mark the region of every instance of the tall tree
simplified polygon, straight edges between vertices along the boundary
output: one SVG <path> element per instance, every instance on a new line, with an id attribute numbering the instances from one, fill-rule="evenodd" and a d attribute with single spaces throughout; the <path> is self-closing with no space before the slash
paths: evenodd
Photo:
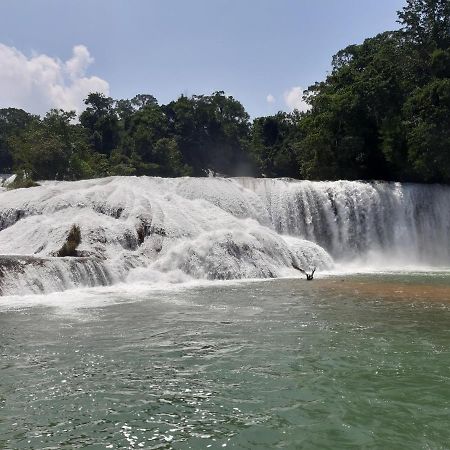
<path id="1" fill-rule="evenodd" d="M 407 4 L 402 10 L 398 12 L 399 20 L 408 36 L 415 44 L 430 46 L 436 46 L 442 49 L 447 49 L 450 45 L 450 2 L 447 0 L 407 0 Z"/>
<path id="2" fill-rule="evenodd" d="M 299 125 L 302 118 L 301 114 L 297 112 L 291 114 L 280 112 L 273 116 L 256 118 L 253 123 L 251 137 L 250 150 L 256 162 L 259 172 L 265 176 L 290 177 L 298 177 L 300 172 L 299 161 L 299 143 L 302 138 L 301 131 Z"/>
<path id="3" fill-rule="evenodd" d="M 20 135 L 25 128 L 32 122 L 39 120 L 38 116 L 30 114 L 21 109 L 11 108 L 0 109 L 0 173 L 8 173 L 12 172 L 14 158 L 13 151 L 10 140 L 15 136 Z"/>
<path id="4" fill-rule="evenodd" d="M 405 121 L 407 129 L 407 138 L 409 158 L 413 165 L 417 178 L 427 182 L 443 182 L 450 183 L 450 79 L 435 79 L 425 86 L 417 89 L 405 104 L 404 109 Z"/>
<path id="5" fill-rule="evenodd" d="M 87 108 L 80 116 L 80 122 L 89 132 L 91 141 L 95 151 L 108 155 L 117 147 L 119 140 L 119 120 L 114 105 L 114 100 L 100 93 L 90 93 L 85 101 Z"/>
<path id="6" fill-rule="evenodd" d="M 86 134 L 80 126 L 72 123 L 76 115 L 74 111 L 68 112 L 60 110 L 51 110 L 41 121 L 37 120 L 30 122 L 20 134 L 13 137 L 10 142 L 13 152 L 15 171 L 24 172 L 33 179 L 78 179 L 85 176 L 86 160 L 89 156 Z"/>
<path id="7" fill-rule="evenodd" d="M 175 101 L 168 104 L 164 109 L 169 121 L 171 134 L 177 141 L 185 163 L 192 167 L 195 175 L 205 175 L 211 172 L 219 172 L 227 174 L 236 174 L 248 164 L 247 144 L 250 126 L 249 117 L 241 103 L 220 91 L 207 96 L 199 95 L 190 97 L 182 96 Z"/>

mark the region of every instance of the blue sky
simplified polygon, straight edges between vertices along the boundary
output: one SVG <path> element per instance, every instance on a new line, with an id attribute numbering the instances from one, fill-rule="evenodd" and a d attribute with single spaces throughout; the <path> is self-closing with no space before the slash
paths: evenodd
<path id="1" fill-rule="evenodd" d="M 70 106 L 80 102 L 79 96 L 90 86 L 103 90 L 115 98 L 129 98 L 138 93 L 151 93 L 163 104 L 182 94 L 210 93 L 215 90 L 223 90 L 241 101 L 252 116 L 269 114 L 292 107 L 292 100 L 285 95 L 295 87 L 305 87 L 324 78 L 330 67 L 331 56 L 339 49 L 382 31 L 397 28 L 395 12 L 405 4 L 402 0 L 125 0 L 0 0 L 0 106 L 20 106 L 42 113 L 49 106 Z M 72 53 L 75 45 L 84 47 Z"/>

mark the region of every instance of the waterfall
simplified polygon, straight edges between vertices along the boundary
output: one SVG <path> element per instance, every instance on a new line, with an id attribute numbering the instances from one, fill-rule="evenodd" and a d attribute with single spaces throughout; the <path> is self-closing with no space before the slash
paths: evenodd
<path id="1" fill-rule="evenodd" d="M 299 274 L 294 267 L 332 269 L 334 264 L 387 265 L 448 266 L 450 261 L 450 188 L 446 186 L 372 182 L 315 182 L 273 179 L 231 178 L 191 178 L 112 177 L 74 182 L 45 182 L 39 187 L 0 192 L 0 295 L 48 292 L 84 286 L 165 279 L 172 273 L 174 279 L 224 279 L 274 277 Z M 73 224 L 80 226 L 82 239 L 77 251 L 79 258 L 56 258 Z"/>
<path id="2" fill-rule="evenodd" d="M 332 182 L 319 182 L 260 179 L 243 179 L 239 181 L 247 188 L 258 194 L 267 209 L 272 226 L 278 233 L 298 236 L 316 243 L 325 248 L 335 259 L 347 261 L 356 258 L 369 259 L 377 255 L 386 260 L 408 263 L 435 265 L 449 265 L 450 258 L 450 186 L 375 182 L 369 183 L 344 181 Z"/>

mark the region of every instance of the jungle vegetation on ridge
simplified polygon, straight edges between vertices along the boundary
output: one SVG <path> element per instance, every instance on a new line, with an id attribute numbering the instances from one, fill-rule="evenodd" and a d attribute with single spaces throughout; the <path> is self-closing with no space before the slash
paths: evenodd
<path id="1" fill-rule="evenodd" d="M 216 172 L 231 175 L 304 178 L 313 180 L 368 179 L 450 183 L 450 0 L 407 0 L 405 7 L 397 14 L 402 28 L 396 31 L 388 31 L 339 51 L 332 59 L 332 70 L 325 80 L 310 87 L 304 94 L 310 108 L 308 112 L 279 113 L 273 116 L 256 118 L 252 121 L 240 102 L 222 92 L 206 95 L 182 96 L 166 105 L 160 105 L 152 95 L 138 95 L 130 100 L 115 100 L 98 93 L 91 93 L 85 101 L 86 109 L 77 117 L 74 112 L 51 110 L 43 118 L 15 108 L 0 109 L 0 173 L 19 173 L 26 180 L 51 179 L 72 180 L 113 175 L 202 176 Z"/>

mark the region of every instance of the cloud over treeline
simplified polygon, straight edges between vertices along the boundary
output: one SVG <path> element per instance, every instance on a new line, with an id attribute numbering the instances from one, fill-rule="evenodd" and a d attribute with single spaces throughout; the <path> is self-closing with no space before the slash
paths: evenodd
<path id="1" fill-rule="evenodd" d="M 306 103 L 303 99 L 303 93 L 304 89 L 299 86 L 295 86 L 285 92 L 284 95 L 285 104 L 290 111 L 297 110 L 301 112 L 305 112 L 310 109 L 310 105 Z"/>
<path id="2" fill-rule="evenodd" d="M 60 108 L 66 110 L 75 110 L 80 113 L 84 108 L 83 100 L 91 92 L 99 92 L 109 95 L 109 83 L 100 77 L 86 75 L 87 69 L 95 60 L 84 45 L 78 45 L 73 47 L 72 57 L 66 61 L 62 61 L 58 58 L 42 54 L 34 54 L 28 57 L 17 49 L 0 43 L 0 107 L 12 107 L 21 108 L 33 113 L 42 114 L 52 108 Z"/>

